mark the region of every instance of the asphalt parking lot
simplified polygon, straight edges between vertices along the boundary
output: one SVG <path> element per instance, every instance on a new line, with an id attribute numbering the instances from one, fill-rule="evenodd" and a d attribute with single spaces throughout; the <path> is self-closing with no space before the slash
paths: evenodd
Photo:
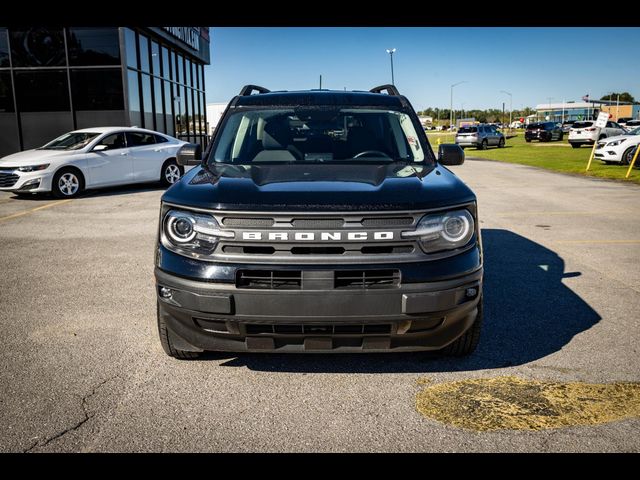
<path id="1" fill-rule="evenodd" d="M 629 418 L 594 426 L 574 426 L 538 431 L 517 430 L 472 431 L 425 417 L 416 409 L 416 395 L 428 384 L 511 375 L 531 380 L 592 382 L 640 381 L 640 188 L 636 185 L 556 174 L 519 165 L 471 160 L 454 169 L 478 194 L 485 249 L 485 289 L 486 323 L 478 351 L 467 359 L 451 359 L 422 354 L 360 355 L 301 355 L 213 354 L 192 363 L 166 357 L 157 339 L 153 274 L 153 256 L 161 189 L 152 186 L 96 192 L 72 201 L 25 200 L 0 192 L 0 318 L 3 336 L 0 357 L 0 446 L 2 452 L 139 451 L 640 451 L 640 418 Z"/>

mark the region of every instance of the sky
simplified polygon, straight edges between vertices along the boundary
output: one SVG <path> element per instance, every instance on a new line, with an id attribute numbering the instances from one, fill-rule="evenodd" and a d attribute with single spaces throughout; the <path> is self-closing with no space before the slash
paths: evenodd
<path id="1" fill-rule="evenodd" d="M 366 90 L 378 85 L 391 83 L 390 57 L 385 50 L 395 48 L 393 57 L 395 84 L 418 111 L 428 107 L 450 108 L 450 84 L 467 81 L 454 88 L 454 109 L 502 109 L 502 101 L 509 110 L 509 96 L 499 91 L 511 92 L 513 108 L 534 107 L 538 104 L 566 100 L 580 101 L 583 94 L 598 98 L 613 91 L 627 91 L 640 100 L 640 62 L 635 51 L 640 42 L 640 28 L 576 28 L 501 28 L 479 27 L 470 28 L 358 27 L 322 28 L 271 27 L 267 28 L 211 27 L 211 64 L 205 68 L 207 103 L 226 103 L 246 84 L 260 85 L 272 90 L 301 90 L 319 87 L 319 76 L 322 75 L 322 86 L 329 89 Z"/>

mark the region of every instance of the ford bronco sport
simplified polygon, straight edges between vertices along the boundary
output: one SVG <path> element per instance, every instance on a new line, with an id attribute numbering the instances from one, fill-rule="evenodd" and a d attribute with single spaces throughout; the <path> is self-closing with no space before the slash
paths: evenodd
<path id="1" fill-rule="evenodd" d="M 181 166 L 197 165 L 162 196 L 155 264 L 158 327 L 161 343 L 167 355 L 183 359 L 196 358 L 202 351 L 303 352 L 382 352 L 440 350 L 449 355 L 469 355 L 477 346 L 482 322 L 482 250 L 475 194 L 445 166 L 463 164 L 465 154 L 458 145 L 440 145 L 437 159 L 413 108 L 394 86 L 386 85 L 368 91 L 276 91 L 248 85 L 231 101 L 204 156 L 197 144 L 184 145 L 177 156 Z"/>

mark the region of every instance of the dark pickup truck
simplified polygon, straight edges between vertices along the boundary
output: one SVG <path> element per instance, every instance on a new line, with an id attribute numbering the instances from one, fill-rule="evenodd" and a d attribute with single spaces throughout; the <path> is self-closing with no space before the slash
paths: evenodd
<path id="1" fill-rule="evenodd" d="M 463 164 L 465 154 L 457 145 L 441 145 L 436 158 L 411 103 L 389 84 L 364 92 L 318 90 L 286 92 L 248 85 L 231 101 L 204 156 L 194 144 L 182 147 L 176 160 L 182 165 L 197 165 L 162 196 L 155 262 L 158 324 L 161 343 L 167 355 L 184 359 L 196 358 L 202 351 L 307 352 L 380 352 L 438 350 L 451 355 L 467 355 L 477 347 L 482 319 L 482 249 L 475 194 L 445 166 Z"/>

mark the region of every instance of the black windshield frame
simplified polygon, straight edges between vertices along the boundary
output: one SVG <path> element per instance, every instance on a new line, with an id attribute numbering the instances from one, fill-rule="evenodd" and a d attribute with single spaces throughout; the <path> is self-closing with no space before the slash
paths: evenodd
<path id="1" fill-rule="evenodd" d="M 279 105 L 242 106 L 229 107 L 225 112 L 223 117 L 216 128 L 206 156 L 202 159 L 202 164 L 210 168 L 219 165 L 251 165 L 251 162 L 237 163 L 217 161 L 215 155 L 223 133 L 233 114 L 253 111 L 282 109 L 284 111 L 294 110 L 300 106 L 294 105 L 277 104 Z M 398 112 L 408 116 L 416 133 L 418 141 L 424 153 L 424 159 L 420 161 L 403 161 L 416 166 L 434 166 L 437 162 L 436 157 L 428 140 L 426 133 L 414 111 L 410 108 L 393 108 L 389 106 L 370 105 L 362 106 L 345 105 L 340 108 L 351 110 L 374 110 Z M 342 164 L 375 164 L 380 165 L 398 163 L 398 160 L 387 161 L 365 160 L 348 161 L 342 160 L 333 161 L 329 160 L 317 161 L 304 160 L 287 162 L 283 161 L 273 162 L 279 164 L 325 164 L 329 165 Z M 308 106 L 320 108 L 326 107 L 331 108 L 336 106 L 319 104 Z M 272 162 L 261 162 L 261 166 Z"/>

